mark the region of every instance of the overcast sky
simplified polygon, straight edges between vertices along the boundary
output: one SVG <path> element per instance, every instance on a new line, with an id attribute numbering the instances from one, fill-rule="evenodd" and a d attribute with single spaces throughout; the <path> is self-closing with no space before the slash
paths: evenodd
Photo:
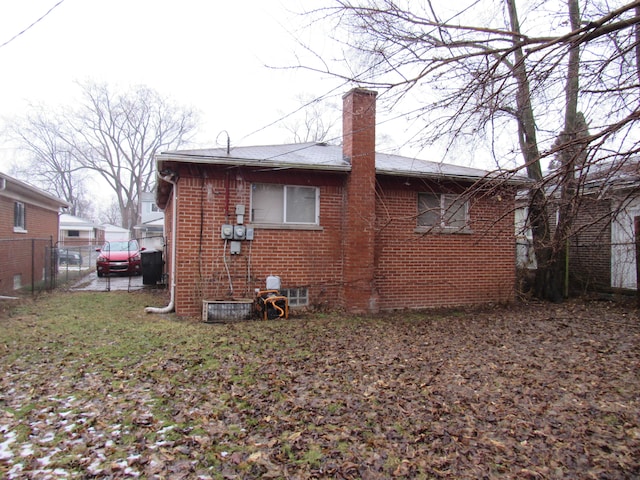
<path id="1" fill-rule="evenodd" d="M 198 139 L 200 147 L 214 146 L 222 131 L 228 131 L 232 144 L 249 145 L 288 142 L 286 130 L 277 127 L 263 128 L 298 106 L 296 94 L 323 95 L 337 87 L 336 100 L 350 87 L 339 88 L 340 81 L 307 72 L 266 67 L 290 66 L 301 50 L 296 43 L 296 38 L 313 45 L 320 53 L 327 46 L 323 36 L 310 37 L 311 33 L 302 27 L 306 20 L 297 14 L 313 3 L 307 0 L 256 0 L 234 1 L 173 0 L 1 0 L 0 5 L 0 62 L 3 72 L 0 78 L 0 119 L 24 115 L 29 104 L 43 102 L 49 105 L 70 104 L 79 91 L 75 81 L 95 80 L 121 86 L 144 84 L 179 103 L 195 107 L 202 112 L 202 131 Z M 6 170 L 13 151 L 5 145 L 0 147 L 0 170 Z M 45 18 L 28 28 L 52 8 Z"/>

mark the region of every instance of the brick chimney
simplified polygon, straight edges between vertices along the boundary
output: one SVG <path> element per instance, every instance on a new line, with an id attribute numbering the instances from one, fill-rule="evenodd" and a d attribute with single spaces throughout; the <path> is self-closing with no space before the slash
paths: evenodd
<path id="1" fill-rule="evenodd" d="M 344 290 L 345 306 L 348 311 L 355 313 L 374 313 L 378 311 L 378 296 L 375 285 L 375 126 L 375 105 L 377 92 L 356 88 L 343 95 L 343 158 L 351 164 L 351 171 L 346 185 L 344 237 Z"/>

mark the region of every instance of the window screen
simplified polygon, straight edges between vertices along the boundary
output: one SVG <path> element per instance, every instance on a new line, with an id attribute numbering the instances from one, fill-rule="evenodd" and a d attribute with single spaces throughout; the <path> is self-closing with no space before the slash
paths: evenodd
<path id="1" fill-rule="evenodd" d="M 251 221 L 257 223 L 282 224 L 286 223 L 297 224 L 318 224 L 318 189 L 314 187 L 294 186 L 287 186 L 271 184 L 252 184 Z"/>
<path id="2" fill-rule="evenodd" d="M 463 228 L 467 225 L 468 213 L 468 202 L 458 195 L 447 194 L 420 193 L 418 196 L 418 213 L 417 222 L 418 226 L 423 226 L 447 228 Z"/>
<path id="3" fill-rule="evenodd" d="M 26 229 L 25 214 L 25 207 L 24 203 L 20 202 L 14 202 L 14 227 L 20 229 Z"/>

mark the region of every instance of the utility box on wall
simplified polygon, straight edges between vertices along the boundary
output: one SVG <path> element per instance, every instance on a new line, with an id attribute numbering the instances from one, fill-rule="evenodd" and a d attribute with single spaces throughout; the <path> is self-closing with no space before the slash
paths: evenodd
<path id="1" fill-rule="evenodd" d="M 236 225 L 234 228 L 233 235 L 233 239 L 236 240 L 244 240 L 246 236 L 246 227 L 243 225 Z"/>
<path id="2" fill-rule="evenodd" d="M 233 239 L 234 231 L 233 226 L 229 224 L 223 224 L 221 228 L 221 238 L 226 240 Z"/>

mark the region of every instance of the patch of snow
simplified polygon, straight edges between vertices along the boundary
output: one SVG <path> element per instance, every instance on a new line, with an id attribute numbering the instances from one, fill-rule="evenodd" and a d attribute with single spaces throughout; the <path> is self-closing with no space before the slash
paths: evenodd
<path id="1" fill-rule="evenodd" d="M 170 425 L 160 429 L 157 433 L 160 435 L 162 435 L 174 429 L 175 429 L 175 425 Z"/>
<path id="2" fill-rule="evenodd" d="M 30 444 L 22 444 L 20 452 L 20 456 L 25 457 L 26 457 L 30 456 L 34 454 L 33 446 Z"/>
<path id="3" fill-rule="evenodd" d="M 11 459 L 14 455 L 10 448 L 10 445 L 15 442 L 16 438 L 16 433 L 12 431 L 8 431 L 5 435 L 6 440 L 0 444 L 0 461 L 5 461 Z"/>
<path id="4" fill-rule="evenodd" d="M 99 459 L 94 459 L 92 463 L 91 464 L 87 466 L 87 472 L 91 474 L 96 476 L 100 475 L 103 471 L 104 470 L 100 467 L 101 463 Z"/>
<path id="5" fill-rule="evenodd" d="M 23 465 L 18 463 L 18 464 L 13 465 L 11 469 L 7 471 L 7 479 L 16 479 L 21 478 L 23 477 L 22 472 L 23 474 Z"/>
<path id="6" fill-rule="evenodd" d="M 41 457 L 37 461 L 42 467 L 49 465 L 51 462 L 51 457 L 60 452 L 61 450 L 57 448 L 54 448 L 49 454 L 49 455 Z"/>
<path id="7" fill-rule="evenodd" d="M 124 474 L 130 476 L 134 477 L 138 477 L 140 476 L 140 472 L 131 468 L 132 467 L 128 467 L 124 469 Z"/>

